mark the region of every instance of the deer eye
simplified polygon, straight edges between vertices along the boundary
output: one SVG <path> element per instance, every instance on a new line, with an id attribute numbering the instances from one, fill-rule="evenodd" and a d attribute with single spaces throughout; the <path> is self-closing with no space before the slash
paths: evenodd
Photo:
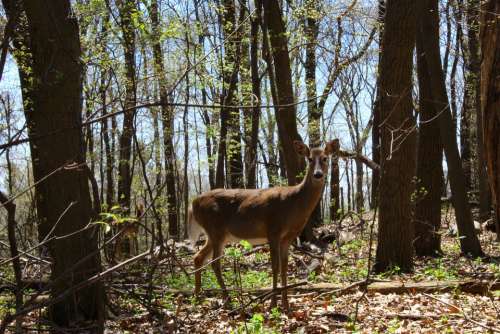
<path id="1" fill-rule="evenodd" d="M 322 160 L 324 162 L 328 161 L 327 160 L 327 157 L 323 157 Z"/>
<path id="2" fill-rule="evenodd" d="M 307 158 L 310 163 L 314 162 L 313 161 L 313 159 L 309 157 Z"/>

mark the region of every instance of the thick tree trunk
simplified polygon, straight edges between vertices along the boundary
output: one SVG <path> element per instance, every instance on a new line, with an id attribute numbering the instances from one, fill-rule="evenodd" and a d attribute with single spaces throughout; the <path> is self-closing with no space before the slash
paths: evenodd
<path id="1" fill-rule="evenodd" d="M 225 107 L 235 105 L 235 95 L 237 88 L 241 54 L 241 32 L 236 23 L 236 9 L 234 0 L 223 0 L 223 9 L 220 20 L 224 38 L 228 39 L 225 44 L 224 63 L 222 71 L 223 75 L 223 85 L 221 99 L 220 122 L 221 120 L 220 137 L 216 178 L 216 187 L 220 188 L 224 186 L 224 162 L 227 161 L 226 170 L 226 175 L 229 175 L 229 185 L 233 188 L 244 188 L 241 140 L 240 117 L 240 113 L 238 109 L 230 108 Z"/>
<path id="2" fill-rule="evenodd" d="M 431 86 L 428 75 L 429 72 L 423 49 L 423 40 L 429 37 L 420 29 L 417 33 L 416 41 L 417 47 L 417 57 L 419 93 L 419 138 L 418 143 L 416 197 L 415 224 L 415 251 L 418 256 L 435 256 L 441 254 L 439 229 L 441 224 L 441 199 L 443 184 L 442 154 L 443 150 L 438 122 L 436 118 L 440 110 L 439 105 L 435 104 L 432 97 Z M 420 19 L 430 25 L 430 29 L 438 29 L 438 18 L 437 8 L 433 8 L 437 2 L 425 0 Z"/>
<path id="3" fill-rule="evenodd" d="M 440 112 L 437 118 L 448 167 L 448 173 L 452 195 L 452 201 L 455 211 L 459 233 L 461 248 L 462 252 L 466 255 L 479 256 L 483 255 L 480 244 L 474 229 L 472 218 L 467 196 L 466 183 L 464 172 L 462 167 L 452 120 L 441 63 L 439 41 L 439 33 L 437 25 L 432 25 L 427 21 L 420 21 L 418 28 L 423 36 L 426 36 L 422 44 L 422 50 L 424 54 L 428 72 L 426 74 L 430 80 L 431 86 L 432 100 L 435 101 L 435 108 Z M 424 6 L 424 2 L 419 2 L 419 6 Z M 420 7 L 419 12 L 424 8 Z"/>
<path id="4" fill-rule="evenodd" d="M 49 243 L 49 251 L 52 258 L 51 279 L 54 284 L 51 293 L 55 297 L 101 271 L 101 264 L 97 244 L 97 233 L 92 229 L 84 229 L 92 218 L 92 208 L 84 155 L 84 145 L 81 126 L 82 68 L 80 61 L 81 51 L 77 21 L 72 15 L 70 1 L 62 0 L 47 2 L 28 0 L 24 2 L 30 39 L 20 31 L 14 44 L 17 50 L 23 50 L 15 56 L 19 67 L 25 112 L 29 135 L 35 187 L 35 195 L 39 226 L 39 239 L 65 236 Z M 49 317 L 60 328 L 66 328 L 92 325 L 90 332 L 103 332 L 104 316 L 104 297 L 102 283 L 97 283 L 72 293 L 50 307 Z M 3 1 L 8 15 L 16 2 Z M 47 181 L 37 183 L 43 178 L 53 173 Z"/>
<path id="5" fill-rule="evenodd" d="M 497 240 L 500 240 L 500 136 L 498 135 L 500 131 L 500 82 L 499 78 L 500 74 L 500 2 L 493 0 L 489 0 L 484 2 L 481 8 L 481 49 L 482 53 L 481 74 L 481 107 L 483 123 L 485 153 L 487 164 L 489 181 L 496 213 L 496 226 Z"/>
<path id="6" fill-rule="evenodd" d="M 270 40 L 270 50 L 274 61 L 275 77 L 279 107 L 276 113 L 276 119 L 278 127 L 279 142 L 282 148 L 288 182 L 289 185 L 294 185 L 301 181 L 301 175 L 305 167 L 305 161 L 294 151 L 293 140 L 302 140 L 297 130 L 297 121 L 293 90 L 289 52 L 287 42 L 287 36 L 282 16 L 282 11 L 277 0 L 270 0 L 268 1 L 263 1 L 264 15 L 264 24 L 268 29 Z"/>
<path id="7" fill-rule="evenodd" d="M 397 266 L 403 271 L 411 270 L 413 266 L 413 233 L 411 196 L 414 188 L 412 182 L 415 172 L 415 166 L 416 162 L 414 120 L 411 96 L 412 86 L 413 50 L 415 41 L 416 23 L 416 6 L 413 0 L 387 0 L 386 5 L 386 10 L 380 69 L 380 94 L 381 148 L 380 152 L 381 162 L 381 175 L 379 187 L 379 216 L 378 241 L 375 267 L 376 271 L 381 272 Z"/>

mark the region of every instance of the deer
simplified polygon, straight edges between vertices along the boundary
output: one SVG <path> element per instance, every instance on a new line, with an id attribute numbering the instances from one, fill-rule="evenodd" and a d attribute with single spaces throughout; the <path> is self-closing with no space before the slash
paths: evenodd
<path id="1" fill-rule="evenodd" d="M 208 262 L 208 256 L 212 257 L 211 265 L 223 295 L 225 301 L 229 302 L 229 296 L 222 276 L 220 258 L 226 244 L 240 240 L 246 240 L 253 245 L 269 244 L 273 281 L 272 285 L 273 293 L 271 299 L 270 308 L 276 307 L 278 290 L 278 275 L 281 274 L 281 298 L 282 308 L 289 313 L 289 306 L 287 292 L 288 253 L 290 243 L 297 238 L 302 231 L 315 207 L 321 198 L 328 169 L 328 156 L 338 151 L 339 141 L 335 139 L 327 143 L 324 148 L 310 148 L 301 141 L 294 141 L 294 148 L 298 156 L 307 158 L 308 164 L 305 176 L 301 183 L 296 185 L 275 187 L 264 189 L 216 189 L 203 193 L 193 200 L 188 217 L 188 234 L 191 240 L 197 241 L 201 235 L 205 233 L 206 239 L 204 245 L 194 256 L 195 288 L 195 296 L 199 297 L 201 289 L 201 270 L 204 264 Z"/>

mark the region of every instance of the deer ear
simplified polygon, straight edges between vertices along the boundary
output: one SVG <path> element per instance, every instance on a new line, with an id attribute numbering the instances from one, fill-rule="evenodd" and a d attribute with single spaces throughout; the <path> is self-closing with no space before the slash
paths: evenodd
<path id="1" fill-rule="evenodd" d="M 334 153 L 335 152 L 339 152 L 337 151 L 341 148 L 340 147 L 339 139 L 335 139 L 330 141 L 326 144 L 325 149 L 325 151 L 324 149 L 325 154 L 330 155 Z"/>
<path id="2" fill-rule="evenodd" d="M 309 156 L 309 147 L 301 141 L 297 140 L 295 141 L 294 142 L 294 147 L 297 153 L 302 156 Z"/>

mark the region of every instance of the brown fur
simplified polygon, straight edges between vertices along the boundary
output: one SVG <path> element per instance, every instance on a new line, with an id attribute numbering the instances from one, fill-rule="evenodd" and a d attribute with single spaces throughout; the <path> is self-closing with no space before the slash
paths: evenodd
<path id="1" fill-rule="evenodd" d="M 194 257 L 195 269 L 195 293 L 199 294 L 201 287 L 201 274 L 199 270 L 210 254 L 216 259 L 222 254 L 223 248 L 226 243 L 235 239 L 243 239 L 251 241 L 256 239 L 270 243 L 273 277 L 273 289 L 277 289 L 277 274 L 281 272 L 281 285 L 286 287 L 286 281 L 289 243 L 300 234 L 321 196 L 328 167 L 327 155 L 333 153 L 334 145 L 338 145 L 338 139 L 328 143 L 325 150 L 318 148 L 310 149 L 301 142 L 295 142 L 296 151 L 301 155 L 306 156 L 309 161 L 306 175 L 300 184 L 293 186 L 276 187 L 265 189 L 216 189 L 205 193 L 196 198 L 192 204 L 192 215 L 190 224 L 199 224 L 207 235 L 207 240 L 204 246 Z M 219 260 L 215 260 L 212 266 L 225 297 L 228 297 L 222 277 Z M 288 304 L 286 290 L 282 291 L 283 307 L 288 310 Z M 276 296 L 272 300 L 272 306 L 276 305 Z M 322 174 L 322 178 L 315 178 L 315 174 Z"/>

